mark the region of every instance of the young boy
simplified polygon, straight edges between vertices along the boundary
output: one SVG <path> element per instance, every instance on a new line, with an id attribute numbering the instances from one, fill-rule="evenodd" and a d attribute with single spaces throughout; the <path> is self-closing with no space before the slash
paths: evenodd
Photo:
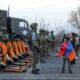
<path id="1" fill-rule="evenodd" d="M 69 58 L 68 57 L 73 49 L 73 46 L 71 42 L 70 43 L 70 38 L 69 37 L 65 37 L 65 40 L 62 45 L 60 49 L 60 51 L 58 55 L 58 56 L 62 55 L 63 57 L 63 62 L 62 71 L 60 72 L 64 73 L 65 71 L 65 64 L 67 60 L 69 68 L 69 73 L 72 73 L 71 66 L 71 62 Z"/>

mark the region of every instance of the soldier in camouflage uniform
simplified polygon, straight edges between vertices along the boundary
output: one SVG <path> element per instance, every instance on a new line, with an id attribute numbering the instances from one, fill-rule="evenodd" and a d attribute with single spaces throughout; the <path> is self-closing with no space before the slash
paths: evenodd
<path id="1" fill-rule="evenodd" d="M 31 42 L 32 46 L 31 46 L 33 54 L 33 58 L 32 69 L 32 73 L 35 74 L 39 74 L 40 69 L 37 68 L 37 65 L 40 59 L 40 51 L 38 43 L 37 30 L 37 28 L 38 24 L 36 23 L 32 23 L 30 26 L 32 30 L 31 33 Z"/>
<path id="2" fill-rule="evenodd" d="M 6 28 L 5 27 L 2 31 L 1 36 L 2 41 L 5 43 L 8 41 L 9 37 L 8 33 Z"/>
<path id="3" fill-rule="evenodd" d="M 54 42 L 55 40 L 54 31 L 51 31 L 51 50 L 54 50 Z"/>
<path id="4" fill-rule="evenodd" d="M 46 41 L 45 30 L 44 29 L 40 29 L 39 31 L 39 35 L 38 35 L 41 47 L 41 51 L 40 49 L 41 52 L 40 57 L 40 61 L 41 63 L 45 63 L 44 56 L 45 58 L 45 51 Z"/>
<path id="5" fill-rule="evenodd" d="M 45 56 L 48 57 L 49 55 L 50 47 L 51 39 L 49 33 L 49 31 L 46 31 L 46 52 Z"/>

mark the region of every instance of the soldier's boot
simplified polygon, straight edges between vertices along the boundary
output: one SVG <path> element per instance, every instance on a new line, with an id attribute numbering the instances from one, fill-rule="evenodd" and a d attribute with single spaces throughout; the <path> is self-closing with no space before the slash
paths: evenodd
<path id="1" fill-rule="evenodd" d="M 66 70 L 62 69 L 61 73 L 65 73 L 65 71 Z"/>
<path id="2" fill-rule="evenodd" d="M 41 70 L 37 68 L 36 71 L 40 71 Z"/>
<path id="3" fill-rule="evenodd" d="M 72 70 L 68 70 L 70 71 L 68 72 L 72 74 Z"/>
<path id="4" fill-rule="evenodd" d="M 42 59 L 41 58 L 40 63 L 45 63 L 45 61 L 46 60 Z"/>
<path id="5" fill-rule="evenodd" d="M 32 74 L 41 74 L 36 70 L 32 70 Z"/>

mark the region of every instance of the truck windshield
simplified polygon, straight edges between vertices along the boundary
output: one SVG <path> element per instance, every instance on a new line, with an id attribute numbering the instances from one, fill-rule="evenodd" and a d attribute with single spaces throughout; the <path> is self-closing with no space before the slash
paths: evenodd
<path id="1" fill-rule="evenodd" d="M 27 23 L 25 22 L 19 22 L 19 27 L 23 27 L 27 28 Z"/>

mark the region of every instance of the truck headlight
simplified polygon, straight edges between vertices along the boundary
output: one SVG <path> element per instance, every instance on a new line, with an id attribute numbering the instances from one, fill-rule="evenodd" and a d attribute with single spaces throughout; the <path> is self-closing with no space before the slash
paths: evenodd
<path id="1" fill-rule="evenodd" d="M 27 31 L 24 30 L 23 33 L 25 35 L 27 35 Z"/>

